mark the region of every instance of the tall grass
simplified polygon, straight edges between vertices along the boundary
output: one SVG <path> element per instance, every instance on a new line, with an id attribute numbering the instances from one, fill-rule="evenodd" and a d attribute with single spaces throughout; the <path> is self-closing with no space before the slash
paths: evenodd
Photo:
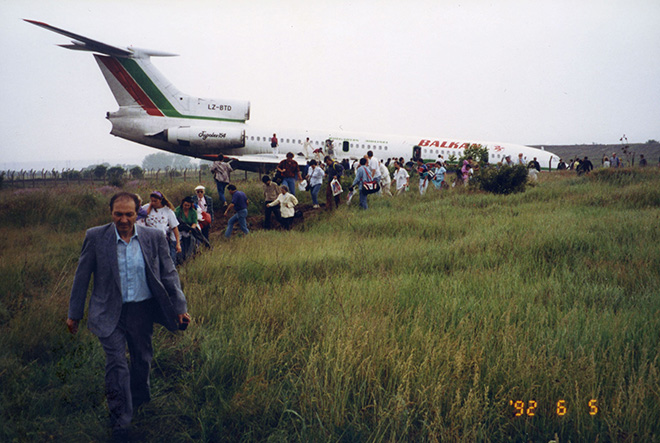
<path id="1" fill-rule="evenodd" d="M 370 197 L 369 211 L 345 207 L 291 232 L 259 231 L 215 245 L 179 270 L 194 322 L 185 334 L 174 336 L 159 329 L 155 336 L 156 353 L 152 378 L 153 401 L 134 421 L 138 438 L 157 441 L 290 440 L 314 441 L 449 440 L 529 440 L 658 441 L 660 416 L 658 359 L 660 314 L 659 174 L 655 170 L 623 172 L 634 177 L 576 177 L 566 174 L 541 175 L 541 182 L 520 195 L 499 196 L 455 190 L 421 196 L 412 191 L 393 199 Z M 40 221 L 24 224 L 17 208 L 29 208 L 24 195 L 2 192 L 2 276 L 9 276 L 0 283 L 0 381 L 1 439 L 31 440 L 71 437 L 75 440 L 103 440 L 107 432 L 107 413 L 102 390 L 103 354 L 95 338 L 85 331 L 71 338 L 64 327 L 68 294 L 85 226 L 107 221 L 107 194 L 87 188 L 62 195 L 44 192 Z M 260 186 L 246 183 L 245 187 L 257 213 L 260 208 Z M 59 206 L 67 203 L 80 220 L 70 224 Z M 169 197 L 188 192 L 183 186 L 163 190 Z M 516 417 L 515 400 L 524 402 L 523 416 Z M 589 415 L 591 399 L 597 400 L 598 414 Z M 567 407 L 565 416 L 557 415 L 559 401 Z M 139 183 L 136 190 L 148 193 L 149 185 Z"/>

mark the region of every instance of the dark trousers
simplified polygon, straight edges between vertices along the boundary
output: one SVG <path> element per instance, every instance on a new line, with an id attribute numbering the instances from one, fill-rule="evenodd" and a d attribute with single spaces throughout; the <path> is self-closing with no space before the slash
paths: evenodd
<path id="1" fill-rule="evenodd" d="M 225 189 L 228 184 L 227 182 L 221 182 L 216 180 L 216 183 L 217 191 L 219 195 L 220 202 L 223 204 L 219 207 L 222 209 L 222 206 L 226 205 L 225 190 Z"/>
<path id="2" fill-rule="evenodd" d="M 208 226 L 202 227 L 201 231 L 205 238 L 208 240 L 209 238 L 210 229 L 211 225 L 206 225 Z"/>
<path id="3" fill-rule="evenodd" d="M 293 219 L 295 217 L 288 217 L 286 218 L 281 218 L 280 221 L 281 225 L 283 226 L 285 230 L 291 230 Z"/>
<path id="4" fill-rule="evenodd" d="M 271 224 L 271 217 L 274 215 L 278 222 L 281 224 L 282 220 L 281 218 L 279 205 L 272 207 L 266 206 L 273 201 L 264 201 L 264 229 L 271 229 L 272 225 Z"/>
<path id="5" fill-rule="evenodd" d="M 326 210 L 332 210 L 333 208 L 333 200 L 334 198 L 334 203 L 337 208 L 338 208 L 341 202 L 341 194 L 334 196 L 333 197 L 332 188 L 329 182 L 326 188 Z"/>
<path id="6" fill-rule="evenodd" d="M 140 302 L 123 304 L 119 323 L 113 332 L 107 337 L 98 337 L 106 354 L 105 381 L 105 390 L 113 428 L 121 429 L 129 427 L 132 417 L 134 408 L 150 400 L 150 382 L 149 377 L 151 361 L 153 356 L 152 339 L 154 311 L 159 308 L 154 298 Z M 130 367 L 126 357 L 126 349 L 127 345 L 130 356 Z"/>

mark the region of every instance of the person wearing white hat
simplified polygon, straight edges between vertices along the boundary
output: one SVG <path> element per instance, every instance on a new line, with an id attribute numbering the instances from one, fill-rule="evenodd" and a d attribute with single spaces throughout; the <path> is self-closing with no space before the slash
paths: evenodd
<path id="1" fill-rule="evenodd" d="M 214 219 L 213 202 L 212 198 L 205 193 L 205 186 L 200 185 L 195 188 L 195 194 L 192 198 L 195 205 L 200 209 L 201 213 L 208 213 L 210 216 L 210 223 L 200 223 L 200 226 L 202 226 L 202 233 L 208 240 L 209 236 L 210 226 Z"/>

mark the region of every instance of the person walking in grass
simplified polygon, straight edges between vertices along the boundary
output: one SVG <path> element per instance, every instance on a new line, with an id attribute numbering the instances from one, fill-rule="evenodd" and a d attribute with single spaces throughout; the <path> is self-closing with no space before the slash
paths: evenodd
<path id="1" fill-rule="evenodd" d="M 240 228 L 245 234 L 249 234 L 249 231 L 246 219 L 248 211 L 248 199 L 245 193 L 237 190 L 236 185 L 231 184 L 226 187 L 232 197 L 232 201 L 229 205 L 224 213 L 224 216 L 228 216 L 229 211 L 233 209 L 235 213 L 229 220 L 225 234 L 226 239 L 230 238 L 233 230 L 234 224 L 238 222 Z"/>
<path id="2" fill-rule="evenodd" d="M 105 371 L 105 390 L 114 440 L 128 440 L 128 434 L 134 411 L 141 405 L 150 401 L 150 367 L 153 356 L 152 338 L 154 321 L 173 331 L 184 328 L 190 321 L 185 296 L 181 288 L 178 274 L 170 257 L 167 240 L 160 230 L 136 225 L 140 201 L 136 194 L 120 192 L 110 199 L 111 223 L 89 229 L 86 233 L 72 287 L 66 324 L 70 333 L 76 334 L 84 314 L 90 280 L 94 276 L 93 288 L 89 297 L 87 325 L 90 331 L 98 337 L 106 356 Z M 130 356 L 130 366 L 126 356 L 127 346 Z"/>
<path id="3" fill-rule="evenodd" d="M 469 156 L 468 159 L 465 159 L 462 166 L 461 171 L 463 183 L 465 185 L 467 185 L 470 179 L 470 177 L 472 173 L 472 167 L 470 162 L 471 158 Z"/>
<path id="4" fill-rule="evenodd" d="M 278 164 L 277 169 L 280 173 L 283 178 L 283 183 L 287 185 L 292 194 L 295 195 L 295 185 L 296 179 L 302 181 L 302 178 L 298 163 L 294 159 L 294 154 L 290 152 L 286 154 L 286 159 L 283 160 Z"/>
<path id="5" fill-rule="evenodd" d="M 214 218 L 213 201 L 211 197 L 205 194 L 205 186 L 200 185 L 195 188 L 195 194 L 192 198 L 193 204 L 199 208 L 204 219 L 199 223 L 203 234 L 208 241 L 209 238 L 210 228 Z M 208 213 L 208 216 L 204 215 Z"/>
<path id="6" fill-rule="evenodd" d="M 338 208 L 341 201 L 341 192 L 339 192 L 335 195 L 333 191 L 333 180 L 339 182 L 341 177 L 346 169 L 341 164 L 333 160 L 329 155 L 324 158 L 325 166 L 325 173 L 328 178 L 327 180 L 326 197 L 326 210 L 330 212 L 333 208 L 333 200 L 336 208 Z M 338 189 L 342 189 L 340 185 Z"/>
<path id="7" fill-rule="evenodd" d="M 309 164 L 310 168 L 309 167 L 307 178 L 309 185 L 311 189 L 311 196 L 313 204 L 313 208 L 319 208 L 320 206 L 318 202 L 318 196 L 323 180 L 325 173 L 322 168 L 318 166 L 317 160 L 312 159 Z"/>
<path id="8" fill-rule="evenodd" d="M 271 229 L 271 219 L 273 215 L 281 224 L 281 217 L 279 212 L 279 208 L 269 206 L 269 204 L 277 199 L 280 193 L 280 188 L 276 183 L 272 181 L 268 175 L 264 175 L 262 178 L 264 195 L 264 229 Z"/>
<path id="9" fill-rule="evenodd" d="M 380 162 L 378 158 L 374 156 L 373 151 L 369 150 L 366 155 L 367 165 L 370 169 L 374 181 L 380 182 L 381 177 Z"/>
<path id="10" fill-rule="evenodd" d="M 268 204 L 269 207 L 280 206 L 281 222 L 286 230 L 290 230 L 295 213 L 295 207 L 298 203 L 298 201 L 294 195 L 290 193 L 288 188 L 285 184 L 280 187 L 280 193 L 277 199 Z"/>
<path id="11" fill-rule="evenodd" d="M 396 195 L 399 195 L 407 189 L 409 185 L 409 175 L 405 168 L 403 168 L 401 161 L 395 161 L 394 166 L 395 164 L 395 170 L 393 174 L 393 179 L 395 183 L 396 191 Z"/>
<path id="12" fill-rule="evenodd" d="M 225 189 L 228 184 L 230 180 L 230 175 L 233 169 L 229 163 L 225 161 L 225 158 L 221 153 L 211 167 L 210 170 L 213 174 L 219 196 L 219 201 L 223 207 L 227 205 L 225 194 Z"/>
<path id="13" fill-rule="evenodd" d="M 177 254 L 182 252 L 180 240 L 180 234 L 178 228 L 179 223 L 174 212 L 174 207 L 169 201 L 161 192 L 156 190 L 150 194 L 150 203 L 143 206 L 142 209 L 146 212 L 145 225 L 151 227 L 158 229 L 165 235 L 168 240 L 170 247 L 170 254 L 173 262 L 176 266 L 177 260 Z"/>
<path id="14" fill-rule="evenodd" d="M 391 189 L 390 191 L 392 181 L 391 179 L 389 170 L 385 164 L 380 160 L 379 164 L 381 176 L 381 189 L 383 195 L 392 196 Z"/>
<path id="15" fill-rule="evenodd" d="M 436 162 L 435 167 L 433 171 L 433 177 L 432 182 L 436 189 L 440 190 L 445 182 L 446 169 L 440 160 Z"/>
<path id="16" fill-rule="evenodd" d="M 427 189 L 429 182 L 429 171 L 428 167 L 424 163 L 423 159 L 419 158 L 417 160 L 417 171 L 419 175 L 419 189 L 420 195 L 424 195 Z"/>
<path id="17" fill-rule="evenodd" d="M 356 176 L 352 184 L 353 189 L 357 186 L 359 193 L 360 208 L 364 210 L 368 209 L 368 203 L 367 194 L 362 185 L 366 182 L 370 182 L 373 180 L 371 172 L 367 164 L 368 163 L 366 158 L 361 158 L 359 162 L 359 166 L 357 169 Z"/>

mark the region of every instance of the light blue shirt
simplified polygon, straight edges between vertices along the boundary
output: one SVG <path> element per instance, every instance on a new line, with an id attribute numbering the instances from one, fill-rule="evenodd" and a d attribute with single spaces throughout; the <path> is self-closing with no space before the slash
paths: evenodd
<path id="1" fill-rule="evenodd" d="M 121 238 L 114 225 L 117 241 L 117 255 L 121 287 L 122 299 L 123 303 L 144 301 L 152 297 L 150 290 L 147 283 L 145 263 L 139 242 L 137 240 L 137 229 L 134 227 L 134 233 L 128 244 Z"/>
<path id="2" fill-rule="evenodd" d="M 372 180 L 372 179 L 371 175 L 367 169 L 367 166 L 362 165 L 357 169 L 356 176 L 351 186 L 356 186 L 354 185 L 358 184 L 361 186 L 363 182 L 367 182 Z"/>

